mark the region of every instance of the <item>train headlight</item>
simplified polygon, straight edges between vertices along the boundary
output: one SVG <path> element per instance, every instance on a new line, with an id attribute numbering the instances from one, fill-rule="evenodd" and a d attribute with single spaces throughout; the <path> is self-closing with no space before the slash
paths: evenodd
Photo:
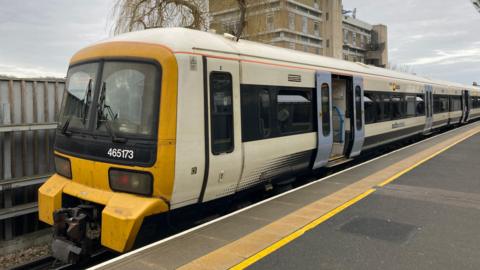
<path id="1" fill-rule="evenodd" d="M 54 160 L 56 173 L 57 173 L 62 176 L 70 179 L 72 178 L 71 165 L 70 160 L 66 158 L 55 155 Z"/>
<path id="2" fill-rule="evenodd" d="M 115 191 L 131 193 L 148 196 L 152 194 L 153 190 L 153 178 L 151 174 L 143 172 L 133 171 L 114 169 L 110 169 L 109 174 L 109 178 L 110 188 Z"/>

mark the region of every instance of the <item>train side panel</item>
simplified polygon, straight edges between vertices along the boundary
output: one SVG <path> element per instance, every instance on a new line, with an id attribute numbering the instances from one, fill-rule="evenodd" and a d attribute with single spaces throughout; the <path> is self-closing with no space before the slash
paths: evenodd
<path id="1" fill-rule="evenodd" d="M 178 98 L 177 101 L 178 106 L 177 131 L 177 151 L 175 163 L 175 176 L 174 189 L 171 204 L 172 209 L 192 204 L 198 202 L 203 182 L 205 170 L 205 145 L 204 102 L 203 71 L 202 56 L 195 55 L 177 54 L 176 56 L 179 67 Z"/>

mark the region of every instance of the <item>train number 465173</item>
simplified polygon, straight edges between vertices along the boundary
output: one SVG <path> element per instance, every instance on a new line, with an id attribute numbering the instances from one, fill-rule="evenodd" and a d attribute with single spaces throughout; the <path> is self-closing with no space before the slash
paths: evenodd
<path id="1" fill-rule="evenodd" d="M 133 159 L 134 157 L 134 151 L 132 150 L 120 149 L 114 148 L 110 148 L 107 153 L 107 155 L 114 158 Z"/>

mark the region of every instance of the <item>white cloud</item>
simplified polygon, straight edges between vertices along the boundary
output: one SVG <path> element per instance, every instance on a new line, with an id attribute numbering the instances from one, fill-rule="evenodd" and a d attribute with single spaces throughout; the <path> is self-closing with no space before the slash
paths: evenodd
<path id="1" fill-rule="evenodd" d="M 476 62 L 480 63 L 480 48 L 473 48 L 469 49 L 457 50 L 447 51 L 439 50 L 435 50 L 435 55 L 431 56 L 419 58 L 412 62 L 405 64 L 414 66 L 418 65 L 437 64 L 444 64 L 442 65 L 455 64 L 465 62 Z"/>
<path id="2" fill-rule="evenodd" d="M 13 65 L 4 65 L 0 64 L 0 76 L 2 75 L 11 77 L 24 78 L 39 78 L 48 77 L 59 78 L 63 78 L 67 75 L 64 73 L 56 72 L 52 71 L 48 68 L 44 67 L 21 67 Z"/>
<path id="3" fill-rule="evenodd" d="M 480 73 L 471 70 L 480 64 L 480 42 L 478 34 L 480 30 L 480 16 L 469 0 L 455 1 L 448 1 L 428 0 L 418 1 L 410 0 L 406 1 L 390 0 L 343 0 L 344 7 L 350 9 L 356 7 L 358 11 L 358 18 L 374 24 L 379 23 L 388 25 L 389 47 L 389 60 L 400 65 L 412 65 L 416 73 L 423 76 L 427 74 L 431 77 L 471 84 L 474 80 L 480 81 Z"/>

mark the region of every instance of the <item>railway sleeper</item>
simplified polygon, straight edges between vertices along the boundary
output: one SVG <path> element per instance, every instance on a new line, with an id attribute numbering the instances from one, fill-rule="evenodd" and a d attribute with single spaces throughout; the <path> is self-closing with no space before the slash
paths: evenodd
<path id="1" fill-rule="evenodd" d="M 100 248 L 100 243 L 101 221 L 100 216 L 101 212 L 96 206 L 90 205 L 81 205 L 71 208 L 62 208 L 54 212 L 53 216 L 54 220 L 54 232 L 52 244 L 52 249 L 53 257 L 65 263 L 74 264 L 91 256 L 94 252 Z"/>

